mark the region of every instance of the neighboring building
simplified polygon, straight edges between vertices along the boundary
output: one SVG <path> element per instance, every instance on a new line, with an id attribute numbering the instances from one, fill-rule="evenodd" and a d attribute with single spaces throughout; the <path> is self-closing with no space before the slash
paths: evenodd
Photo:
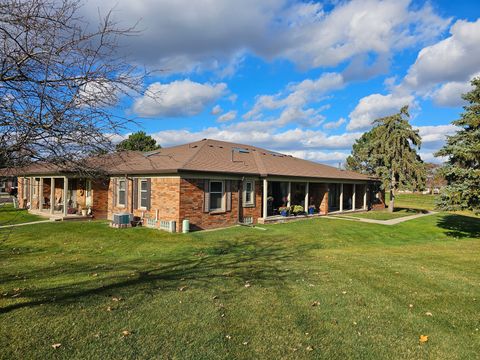
<path id="1" fill-rule="evenodd" d="M 127 212 L 141 218 L 146 225 L 158 227 L 162 221 L 176 221 L 176 231 L 182 231 L 182 220 L 188 219 L 193 230 L 230 226 L 239 223 L 262 223 L 278 219 L 280 206 L 302 205 L 306 210 L 312 204 L 318 214 L 347 211 L 364 210 L 384 206 L 384 194 L 377 179 L 350 171 L 340 169 L 251 146 L 206 139 L 200 141 L 146 153 L 136 152 L 124 152 L 88 160 L 107 174 L 101 179 L 82 178 L 64 168 L 38 164 L 22 170 L 19 180 L 19 197 L 21 207 L 28 207 L 34 211 L 69 214 L 76 213 L 81 208 L 90 208 L 96 218 L 113 218 L 114 213 Z"/>
<path id="2" fill-rule="evenodd" d="M 10 194 L 12 191 L 12 189 L 16 189 L 17 185 L 17 178 L 15 177 L 10 177 L 0 177 L 0 193 L 6 193 Z"/>

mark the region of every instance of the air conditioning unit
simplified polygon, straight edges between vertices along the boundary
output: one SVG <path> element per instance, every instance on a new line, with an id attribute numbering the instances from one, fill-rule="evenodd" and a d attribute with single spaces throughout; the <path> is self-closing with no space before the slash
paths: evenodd
<path id="1" fill-rule="evenodd" d="M 163 230 L 170 232 L 176 232 L 176 221 L 171 220 L 169 221 L 164 220 L 160 220 L 160 229 Z"/>
<path id="2" fill-rule="evenodd" d="M 118 213 L 113 215 L 113 219 L 112 224 L 114 226 L 120 227 L 124 227 L 129 226 L 131 221 L 132 221 L 132 214 L 126 213 Z"/>

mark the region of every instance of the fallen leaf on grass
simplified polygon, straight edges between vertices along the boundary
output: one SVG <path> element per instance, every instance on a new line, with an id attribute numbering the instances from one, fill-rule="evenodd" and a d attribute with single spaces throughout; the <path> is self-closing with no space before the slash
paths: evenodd
<path id="1" fill-rule="evenodd" d="M 312 302 L 311 306 L 315 307 L 313 306 L 319 306 L 320 304 L 320 302 L 318 301 L 313 301 L 315 302 Z"/>
<path id="2" fill-rule="evenodd" d="M 434 315 L 430 312 L 426 312 L 425 315 L 428 316 L 432 316 Z"/>
<path id="3" fill-rule="evenodd" d="M 120 297 L 112 297 L 112 301 L 118 302 L 122 300 L 122 298 Z"/>
<path id="4" fill-rule="evenodd" d="M 216 294 L 215 297 L 214 295 L 212 299 L 215 300 L 219 298 Z"/>
<path id="5" fill-rule="evenodd" d="M 106 311 L 111 312 L 112 310 L 112 309 L 109 305 L 106 309 Z"/>
<path id="6" fill-rule="evenodd" d="M 230 335 L 226 335 L 225 337 L 230 340 L 232 337 Z"/>
<path id="7" fill-rule="evenodd" d="M 182 292 L 186 290 L 187 288 L 187 286 L 183 286 L 178 289 L 178 290 Z"/>
<path id="8" fill-rule="evenodd" d="M 315 349 L 311 346 L 307 346 L 306 349 L 308 351 L 312 351 Z"/>
<path id="9" fill-rule="evenodd" d="M 414 305 L 413 304 L 409 304 L 409 308 L 413 308 Z"/>
<path id="10" fill-rule="evenodd" d="M 52 348 L 57 349 L 61 346 L 61 343 L 54 343 L 56 344 L 52 344 Z"/>
<path id="11" fill-rule="evenodd" d="M 246 341 L 241 344 L 245 345 L 248 345 L 248 342 Z"/>
<path id="12" fill-rule="evenodd" d="M 98 273 L 94 273 L 90 276 L 95 277 L 99 276 L 98 275 Z"/>
<path id="13" fill-rule="evenodd" d="M 127 330 L 123 330 L 125 331 L 122 331 L 122 337 L 126 337 L 131 335 L 131 332 Z"/>
<path id="14" fill-rule="evenodd" d="M 251 287 L 251 284 L 247 282 L 244 286 L 246 287 L 244 288 L 248 288 Z"/>
<path id="15" fill-rule="evenodd" d="M 420 343 L 426 343 L 428 340 L 428 336 L 426 335 L 420 335 L 419 340 Z"/>

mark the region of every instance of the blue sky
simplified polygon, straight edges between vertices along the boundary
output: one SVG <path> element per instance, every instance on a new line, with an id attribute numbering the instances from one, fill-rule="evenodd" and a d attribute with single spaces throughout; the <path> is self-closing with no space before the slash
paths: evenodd
<path id="1" fill-rule="evenodd" d="M 164 0 L 110 1 L 88 0 L 84 9 L 93 22 L 99 12 L 115 6 L 114 17 L 122 24 L 129 25 L 139 20 L 140 35 L 126 40 L 123 44 L 131 56 L 132 61 L 154 72 L 146 81 L 144 93 L 131 100 L 124 99 L 116 111 L 134 118 L 136 122 L 123 135 L 141 128 L 156 138 L 163 147 L 198 140 L 206 137 L 255 145 L 316 161 L 335 164 L 344 161 L 354 141 L 371 126 L 372 119 L 396 112 L 404 105 L 410 105 L 412 125 L 419 129 L 424 141 L 420 154 L 427 161 L 441 162 L 432 155 L 455 129 L 450 123 L 462 112 L 460 94 L 469 90 L 469 80 L 480 73 L 480 1 L 443 1 L 373 0 L 317 2 L 313 1 L 266 0 L 260 1 Z"/>

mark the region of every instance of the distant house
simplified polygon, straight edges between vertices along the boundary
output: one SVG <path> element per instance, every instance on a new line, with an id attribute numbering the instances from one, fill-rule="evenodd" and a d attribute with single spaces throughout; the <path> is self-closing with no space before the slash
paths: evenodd
<path id="1" fill-rule="evenodd" d="M 68 169 L 49 164 L 37 164 L 21 170 L 19 181 L 19 194 L 20 206 L 43 212 L 68 216 L 79 213 L 80 208 L 90 208 L 94 217 L 112 219 L 115 213 L 128 212 L 139 218 L 146 226 L 159 227 L 168 222 L 175 221 L 175 231 L 182 231 L 182 221 L 188 219 L 192 230 L 230 226 L 239 223 L 255 224 L 278 220 L 281 208 L 300 204 L 305 211 L 310 207 L 314 208 L 317 216 L 329 213 L 364 210 L 384 206 L 384 194 L 377 179 L 364 175 L 301 159 L 252 146 L 206 139 L 200 141 L 146 153 L 132 151 L 117 153 L 94 160 L 106 175 L 101 178 L 89 178 L 81 177 Z"/>
<path id="2" fill-rule="evenodd" d="M 12 176 L 8 176 L 4 177 L 0 177 L 0 193 L 6 193 L 10 194 L 17 186 L 17 178 Z"/>

